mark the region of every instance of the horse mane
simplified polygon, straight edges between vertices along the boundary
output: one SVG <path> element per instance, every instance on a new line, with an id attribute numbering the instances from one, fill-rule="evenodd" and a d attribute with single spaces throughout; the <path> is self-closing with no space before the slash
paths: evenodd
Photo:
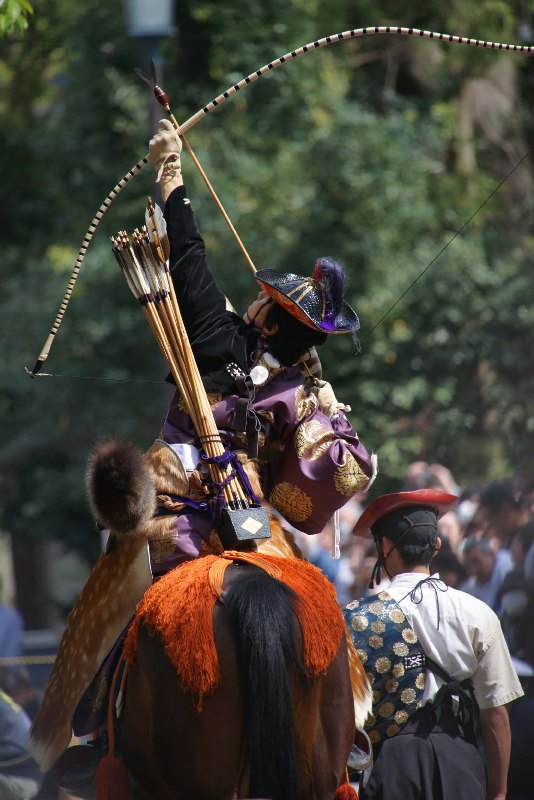
<path id="1" fill-rule="evenodd" d="M 255 569 L 234 582 L 225 595 L 224 608 L 234 632 L 237 645 L 243 697 L 245 761 L 250 778 L 249 796 L 294 799 L 297 795 L 296 749 L 289 670 L 296 669 L 305 677 L 305 672 L 295 635 L 296 623 L 291 604 L 297 600 L 294 592 L 262 571 Z"/>

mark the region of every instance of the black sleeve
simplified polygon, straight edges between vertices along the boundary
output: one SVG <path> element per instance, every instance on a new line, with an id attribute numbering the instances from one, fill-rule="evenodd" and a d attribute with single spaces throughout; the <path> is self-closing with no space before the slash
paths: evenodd
<path id="1" fill-rule="evenodd" d="M 205 247 L 184 186 L 172 191 L 165 205 L 165 216 L 170 247 L 170 270 L 182 316 L 194 354 L 206 387 L 210 391 L 224 390 L 223 386 L 218 386 L 220 376 L 227 363 L 236 362 L 243 370 L 248 370 L 250 353 L 254 347 L 257 334 L 253 334 L 238 315 L 226 310 L 226 298 L 219 288 L 208 264 Z"/>

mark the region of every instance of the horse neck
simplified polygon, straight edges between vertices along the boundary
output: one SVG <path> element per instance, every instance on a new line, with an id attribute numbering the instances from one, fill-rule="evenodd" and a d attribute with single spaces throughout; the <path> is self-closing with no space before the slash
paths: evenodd
<path id="1" fill-rule="evenodd" d="M 273 555 L 286 558 L 306 560 L 304 556 L 297 544 L 293 535 L 288 531 L 283 528 L 277 517 L 270 513 L 271 533 L 271 538 L 261 541 L 258 547 L 258 552 L 268 555 Z"/>

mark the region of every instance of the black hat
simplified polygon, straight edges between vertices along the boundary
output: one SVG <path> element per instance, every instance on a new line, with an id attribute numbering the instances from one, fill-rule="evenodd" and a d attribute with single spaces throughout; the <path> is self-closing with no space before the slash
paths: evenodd
<path id="1" fill-rule="evenodd" d="M 345 273 L 343 267 L 332 258 L 324 257 L 317 261 L 311 277 L 307 278 L 297 275 L 273 269 L 259 270 L 254 276 L 266 293 L 270 296 L 290 314 L 304 324 L 318 331 L 328 334 L 355 333 L 360 326 L 356 312 L 343 300 L 345 281 Z"/>

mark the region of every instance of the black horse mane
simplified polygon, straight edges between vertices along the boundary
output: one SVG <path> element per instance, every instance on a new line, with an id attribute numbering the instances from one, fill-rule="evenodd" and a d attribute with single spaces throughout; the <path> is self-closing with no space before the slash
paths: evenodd
<path id="1" fill-rule="evenodd" d="M 290 681 L 290 672 L 296 669 L 304 674 L 298 634 L 299 629 L 291 604 L 299 600 L 291 590 L 259 569 L 243 569 L 243 577 L 235 580 L 224 597 L 224 605 L 237 641 L 240 672 L 243 679 L 242 690 L 244 725 L 245 763 L 250 775 L 249 796 L 254 797 L 268 797 L 274 800 L 297 800 L 296 750 Z"/>

